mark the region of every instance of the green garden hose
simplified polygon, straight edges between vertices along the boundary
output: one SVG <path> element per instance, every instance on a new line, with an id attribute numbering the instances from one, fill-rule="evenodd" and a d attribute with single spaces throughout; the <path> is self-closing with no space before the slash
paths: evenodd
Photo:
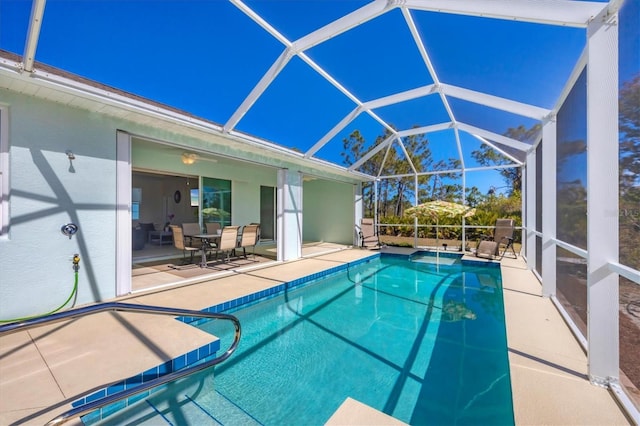
<path id="1" fill-rule="evenodd" d="M 78 286 L 78 274 L 80 257 L 76 254 L 73 259 L 73 266 L 75 278 L 74 283 L 73 289 L 71 293 L 65 302 L 58 307 L 51 311 L 46 313 L 37 315 L 11 319 L 5 320 L 0 320 L 0 323 L 9 323 L 29 320 L 50 315 L 57 312 L 63 308 L 74 296 L 77 292 Z"/>

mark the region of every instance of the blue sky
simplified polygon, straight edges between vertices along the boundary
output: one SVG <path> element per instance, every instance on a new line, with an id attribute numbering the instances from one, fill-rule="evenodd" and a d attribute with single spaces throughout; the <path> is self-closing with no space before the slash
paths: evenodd
<path id="1" fill-rule="evenodd" d="M 48 0 L 36 57 L 39 61 L 112 86 L 182 109 L 224 125 L 285 47 L 232 4 L 223 0 L 154 1 L 150 0 Z M 412 11 L 412 15 L 441 82 L 491 94 L 547 108 L 553 107 L 584 46 L 585 30 L 464 16 Z M 306 54 L 363 102 L 433 83 L 411 37 L 400 10 L 394 10 L 308 50 Z M 354 103 L 295 56 L 235 128 L 305 152 L 355 107 Z M 283 35 L 292 41 L 366 4 L 362 1 L 343 0 L 267 1 L 244 2 Z M 381 118 L 400 129 L 449 121 L 438 96 L 432 96 L 376 110 Z M 28 0 L 1 0 L 0 5 L 0 48 L 22 54 L 31 4 Z M 493 110 L 460 100 L 450 99 L 457 120 L 501 134 L 510 127 L 535 125 L 532 120 Z M 363 114 L 315 155 L 340 163 L 341 140 L 355 129 L 360 130 L 370 145 L 382 132 L 380 123 Z M 428 137 L 433 145 L 452 144 L 452 132 L 439 132 Z M 467 167 L 475 165 L 469 154 L 477 142 L 470 138 L 463 145 Z"/>

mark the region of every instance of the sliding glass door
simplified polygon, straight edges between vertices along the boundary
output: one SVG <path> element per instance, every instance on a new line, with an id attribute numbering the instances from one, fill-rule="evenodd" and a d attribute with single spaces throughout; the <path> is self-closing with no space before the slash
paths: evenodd
<path id="1" fill-rule="evenodd" d="M 222 227 L 231 225 L 231 181 L 227 180 L 203 177 L 202 180 L 202 201 L 201 212 L 204 223 L 211 222 L 219 223 Z"/>
<path id="2" fill-rule="evenodd" d="M 260 227 L 261 235 L 260 233 L 261 240 L 274 240 L 275 232 L 275 220 L 276 198 L 276 192 L 274 187 L 266 186 L 260 186 Z"/>

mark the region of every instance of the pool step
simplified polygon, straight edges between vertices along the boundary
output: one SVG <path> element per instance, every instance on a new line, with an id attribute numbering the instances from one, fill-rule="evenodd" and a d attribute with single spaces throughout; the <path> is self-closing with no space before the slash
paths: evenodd
<path id="1" fill-rule="evenodd" d="M 153 415 L 143 421 L 135 424 L 146 425 L 201 425 L 222 425 L 223 423 L 219 422 L 203 407 L 192 399 L 187 395 L 176 395 L 172 398 L 167 398 L 168 394 L 156 397 L 152 396 L 145 401 L 153 411 Z"/>
<path id="2" fill-rule="evenodd" d="M 211 391 L 198 396 L 197 403 L 206 407 L 221 425 L 241 425 L 245 426 L 260 425 L 262 424 L 252 417 L 250 413 L 246 412 L 243 408 L 238 406 L 235 404 L 225 396 L 217 391 Z"/>

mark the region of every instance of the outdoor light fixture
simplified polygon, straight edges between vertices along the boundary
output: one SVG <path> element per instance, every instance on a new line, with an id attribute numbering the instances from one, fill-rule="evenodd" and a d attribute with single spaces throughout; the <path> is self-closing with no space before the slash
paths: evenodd
<path id="1" fill-rule="evenodd" d="M 69 160 L 75 160 L 75 156 L 72 151 L 68 150 L 65 152 Z"/>
<path id="2" fill-rule="evenodd" d="M 194 153 L 190 153 L 184 152 L 181 157 L 182 161 L 185 165 L 190 165 L 194 164 L 197 158 L 197 155 Z"/>

